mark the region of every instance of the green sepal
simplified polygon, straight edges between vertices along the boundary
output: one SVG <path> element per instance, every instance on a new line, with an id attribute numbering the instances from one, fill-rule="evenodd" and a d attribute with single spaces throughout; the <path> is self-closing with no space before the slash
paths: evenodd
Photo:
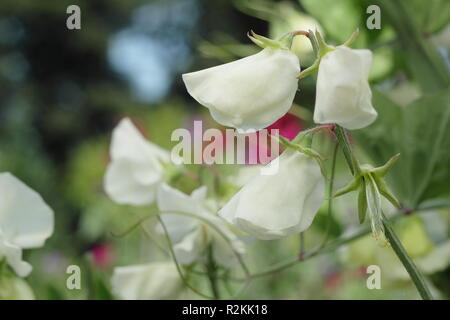
<path id="1" fill-rule="evenodd" d="M 247 35 L 253 43 L 254 43 L 258 46 L 264 49 L 265 48 L 282 49 L 286 50 L 290 49 L 286 46 L 280 41 L 274 40 L 257 34 L 252 30 L 250 30 L 250 31 Z"/>
<path id="2" fill-rule="evenodd" d="M 350 47 L 356 40 L 359 34 L 359 28 L 357 28 L 352 34 L 347 41 L 344 42 L 343 45 L 344 46 Z"/>
<path id="3" fill-rule="evenodd" d="M 364 221 L 366 216 L 367 208 L 366 189 L 366 187 L 364 182 L 364 180 L 359 189 L 358 198 L 358 216 L 360 224 L 362 224 Z"/>
<path id="4" fill-rule="evenodd" d="M 349 183 L 345 186 L 334 193 L 333 197 L 338 197 L 340 196 L 356 190 L 358 190 L 358 189 L 363 181 L 361 176 L 357 176 Z"/>
<path id="5" fill-rule="evenodd" d="M 372 170 L 372 172 L 374 175 L 375 176 L 381 178 L 385 176 L 388 171 L 397 161 L 400 156 L 400 153 L 398 153 L 390 158 L 384 165 L 376 168 Z"/>
<path id="6" fill-rule="evenodd" d="M 384 180 L 374 175 L 373 176 L 374 180 L 377 185 L 379 191 L 381 195 L 394 205 L 396 208 L 400 208 L 401 206 L 399 201 L 398 200 L 390 190 L 388 186 Z"/>
<path id="7" fill-rule="evenodd" d="M 324 40 L 320 32 L 316 30 L 315 35 L 317 41 L 318 47 L 318 52 L 319 58 L 321 58 L 329 52 L 334 51 L 335 49 L 334 47 L 327 44 Z"/>
<path id="8" fill-rule="evenodd" d="M 307 155 L 315 159 L 317 162 L 320 168 L 322 175 L 326 176 L 326 171 L 324 163 L 323 164 L 324 159 L 322 155 L 313 149 L 312 148 L 304 147 L 298 144 L 294 143 L 282 136 L 277 136 L 282 146 L 295 150 L 299 152 Z"/>

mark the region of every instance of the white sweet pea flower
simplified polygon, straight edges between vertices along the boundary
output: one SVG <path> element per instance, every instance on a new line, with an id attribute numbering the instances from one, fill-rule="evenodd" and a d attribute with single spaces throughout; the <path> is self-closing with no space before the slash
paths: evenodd
<path id="1" fill-rule="evenodd" d="M 22 260 L 22 250 L 42 247 L 46 239 L 53 233 L 54 219 L 52 210 L 43 200 L 40 195 L 9 173 L 0 173 L 0 260 L 5 259 L 17 275 L 21 277 L 27 276 L 31 272 L 32 267 L 29 263 Z"/>
<path id="2" fill-rule="evenodd" d="M 110 151 L 111 161 L 106 172 L 104 182 L 104 188 L 109 197 L 116 202 L 120 204 L 143 205 L 151 204 L 155 199 L 156 190 L 159 185 L 164 179 L 164 169 L 162 163 L 170 161 L 170 154 L 163 149 L 145 139 L 135 127 L 129 118 L 124 118 L 113 131 Z"/>
<path id="3" fill-rule="evenodd" d="M 322 58 L 319 67 L 316 90 L 316 100 L 314 114 L 314 122 L 319 123 L 336 123 L 341 126 L 351 130 L 363 128 L 371 124 L 377 118 L 377 111 L 373 108 L 371 100 L 372 94 L 368 82 L 368 77 L 372 61 L 372 54 L 370 50 L 359 50 L 351 49 L 345 46 L 339 46 L 334 50 L 325 54 Z"/>
<path id="4" fill-rule="evenodd" d="M 174 251 L 178 261 L 182 264 L 189 264 L 199 259 L 209 245 L 212 245 L 213 255 L 216 262 L 225 266 L 232 266 L 236 261 L 236 256 L 234 252 L 241 254 L 245 252 L 244 244 L 238 238 L 226 225 L 226 223 L 212 212 L 206 205 L 206 187 L 201 187 L 193 191 L 191 195 L 187 195 L 178 190 L 164 184 L 158 189 L 157 200 L 158 206 L 161 212 L 161 218 L 167 229 L 170 238 L 174 245 Z M 161 226 L 157 227 L 158 232 L 162 232 Z M 187 213 L 190 215 L 184 215 L 181 213 Z"/>
<path id="5" fill-rule="evenodd" d="M 115 268 L 111 280 L 113 294 L 122 300 L 151 300 L 172 299 L 179 294 L 182 287 L 182 281 L 173 262 L 153 262 L 153 263 L 138 265 L 119 267 Z"/>
<path id="6" fill-rule="evenodd" d="M 310 226 L 324 199 L 325 180 L 318 164 L 313 158 L 293 150 L 286 150 L 279 158 L 280 163 L 278 172 L 273 175 L 257 175 L 249 182 L 219 211 L 219 215 L 238 228 L 259 239 L 264 240 L 277 239 L 301 232 Z"/>
<path id="7" fill-rule="evenodd" d="M 183 80 L 190 95 L 210 110 L 211 116 L 220 124 L 236 128 L 241 131 L 249 132 L 261 129 L 270 125 L 287 113 L 291 106 L 298 86 L 297 76 L 300 72 L 300 65 L 297 56 L 287 49 L 276 49 L 267 47 L 258 53 L 233 62 L 191 73 L 183 74 Z"/>

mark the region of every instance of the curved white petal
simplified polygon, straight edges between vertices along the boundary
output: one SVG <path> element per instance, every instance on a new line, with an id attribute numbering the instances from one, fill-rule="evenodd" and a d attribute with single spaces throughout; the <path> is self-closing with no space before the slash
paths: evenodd
<path id="1" fill-rule="evenodd" d="M 39 194 L 31 189 L 18 179 L 9 173 L 0 173 L 0 229 L 3 234 L 3 238 L 9 243 L 20 248 L 37 248 L 43 246 L 46 239 L 53 233 L 54 223 L 54 215 L 52 209 L 47 205 Z"/>
<path id="2" fill-rule="evenodd" d="M 120 267 L 115 268 L 111 281 L 113 293 L 122 300 L 147 300 L 170 299 L 176 297 L 181 289 L 182 283 L 175 265 L 171 262 L 157 262 L 149 264 Z"/>
<path id="3" fill-rule="evenodd" d="M 336 123 L 347 129 L 359 129 L 369 125 L 377 118 L 377 112 L 373 107 L 371 101 L 372 94 L 368 82 L 368 77 L 372 60 L 372 53 L 368 50 L 356 50 L 343 46 L 339 46 L 333 51 L 326 54 L 322 59 L 320 63 L 317 81 L 316 96 L 316 101 L 314 113 L 314 122 L 319 123 Z"/>
<path id="4" fill-rule="evenodd" d="M 112 160 L 119 159 L 129 159 L 136 162 L 146 163 L 149 159 L 154 160 L 160 160 L 164 162 L 169 161 L 170 157 L 169 153 L 163 149 L 147 140 L 146 140 L 133 124 L 129 118 L 123 118 L 115 128 L 112 135 L 112 139 L 110 149 L 110 153 Z"/>
<path id="5" fill-rule="evenodd" d="M 189 264 L 197 260 L 205 248 L 206 246 L 204 231 L 202 228 L 196 228 L 196 229 L 187 234 L 185 237 L 175 244 L 173 248 L 177 259 L 180 264 Z"/>
<path id="6" fill-rule="evenodd" d="M 190 95 L 203 105 L 209 109 L 213 118 L 222 125 L 230 126 L 246 132 L 258 130 L 268 126 L 283 116 L 291 107 L 298 85 L 297 77 L 300 72 L 300 65 L 297 56 L 288 50 L 266 48 L 258 53 L 233 62 L 191 73 L 183 74 L 183 80 Z"/>
<path id="7" fill-rule="evenodd" d="M 236 257 L 232 250 L 242 254 L 246 251 L 244 245 L 232 231 L 227 227 L 225 222 L 217 216 L 207 211 L 205 205 L 206 191 L 206 187 L 202 187 L 194 190 L 190 196 L 163 183 L 158 191 L 158 206 L 162 213 L 161 217 L 172 241 L 174 245 L 174 250 L 178 260 L 182 264 L 188 264 L 197 260 L 208 244 L 207 241 L 213 244 L 213 252 L 217 262 L 223 265 L 231 265 L 235 263 Z M 175 213 L 182 212 L 190 214 L 191 216 Z M 157 231 L 162 232 L 161 226 L 157 226 Z"/>
<path id="8" fill-rule="evenodd" d="M 13 244 L 7 241 L 3 236 L 2 232 L 0 230 L 0 261 L 5 257 L 7 262 L 18 276 L 24 277 L 28 276 L 32 269 L 32 267 L 29 263 L 22 260 L 22 250 L 20 247 Z"/>
<path id="9" fill-rule="evenodd" d="M 151 204 L 155 199 L 156 189 L 163 179 L 164 175 L 163 162 L 168 162 L 170 158 L 169 153 L 156 145 L 146 140 L 133 125 L 130 119 L 124 118 L 117 126 L 113 132 L 110 150 L 111 160 L 105 175 L 104 186 L 105 191 L 112 200 L 120 204 L 143 205 Z"/>
<path id="10" fill-rule="evenodd" d="M 276 239 L 301 232 L 308 228 L 312 222 L 324 198 L 325 180 L 316 161 L 310 157 L 292 150 L 288 150 L 279 157 L 280 165 L 276 175 L 258 175 L 247 184 L 219 211 L 219 215 L 238 228 L 262 240 Z"/>
<path id="11" fill-rule="evenodd" d="M 246 251 L 244 243 L 226 226 L 224 221 L 220 221 L 218 217 L 217 221 L 213 221 L 219 229 L 221 234 L 217 232 L 212 232 L 213 238 L 213 252 L 214 258 L 217 263 L 226 267 L 232 267 L 236 265 L 238 261 L 236 254 L 244 255 Z"/>
<path id="12" fill-rule="evenodd" d="M 155 201 L 156 191 L 161 179 L 159 176 L 152 183 L 142 184 L 136 176 L 135 164 L 125 159 L 123 160 L 118 160 L 111 162 L 107 169 L 104 179 L 104 187 L 105 191 L 110 198 L 117 203 L 122 204 L 126 204 L 137 205 L 137 206 L 150 204 Z"/>
<path id="13" fill-rule="evenodd" d="M 162 184 L 158 190 L 157 195 L 157 201 L 158 207 L 161 212 L 161 217 L 172 241 L 176 243 L 180 241 L 188 234 L 201 225 L 201 220 L 182 214 L 185 213 L 196 215 L 203 215 L 204 210 L 201 202 L 198 202 L 189 196 L 180 191 L 165 184 Z"/>

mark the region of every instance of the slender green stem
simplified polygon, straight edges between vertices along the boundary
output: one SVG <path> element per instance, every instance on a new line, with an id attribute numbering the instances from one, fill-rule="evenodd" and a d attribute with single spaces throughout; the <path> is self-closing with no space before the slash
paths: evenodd
<path id="1" fill-rule="evenodd" d="M 336 124 L 334 131 L 338 140 L 340 146 L 341 146 L 343 153 L 348 165 L 353 176 L 354 174 L 354 170 L 352 156 L 352 151 L 350 145 L 348 141 L 348 138 L 344 129 L 340 126 Z"/>
<path id="2" fill-rule="evenodd" d="M 218 286 L 217 270 L 217 266 L 214 260 L 212 244 L 208 246 L 207 259 L 207 274 L 211 287 L 211 289 L 214 299 L 220 299 L 220 294 Z"/>
<path id="3" fill-rule="evenodd" d="M 333 189 L 335 174 L 337 155 L 339 144 L 336 144 L 336 145 L 333 151 L 331 169 L 330 177 L 328 186 L 327 195 L 328 199 L 327 218 L 326 226 L 325 235 L 324 239 L 322 243 L 319 247 L 319 249 L 323 248 L 327 242 L 328 241 L 331 227 L 331 223 L 333 206 Z"/>
<path id="4" fill-rule="evenodd" d="M 298 263 L 305 261 L 319 255 L 332 252 L 341 246 L 351 242 L 370 233 L 370 228 L 364 228 L 359 231 L 351 236 L 343 238 L 338 239 L 318 249 L 308 253 L 305 253 L 301 259 L 297 257 L 281 263 L 276 264 L 261 272 L 251 274 L 251 279 L 265 276 L 282 271 L 288 268 L 293 266 Z"/>
<path id="5" fill-rule="evenodd" d="M 400 260 L 410 276 L 418 291 L 421 296 L 424 300 L 433 300 L 433 297 L 426 284 L 423 277 L 419 271 L 417 267 L 407 253 L 405 249 L 396 235 L 389 222 L 385 219 L 383 219 L 384 229 L 385 227 L 385 233 L 394 251 Z"/>
<path id="6" fill-rule="evenodd" d="M 394 251 L 405 268 L 410 276 L 413 282 L 423 299 L 433 299 L 423 277 L 397 237 L 394 231 L 390 226 L 389 222 L 385 219 L 383 219 L 383 223 L 385 228 L 385 233 Z M 354 167 L 353 156 L 351 148 L 344 130 L 341 126 L 336 125 L 335 131 L 343 152 L 348 165 L 353 175 L 355 169 Z"/>
<path id="7" fill-rule="evenodd" d="M 190 285 L 183 272 L 182 269 L 181 265 L 179 263 L 173 248 L 173 244 L 168 232 L 167 228 L 160 216 L 158 213 L 157 217 L 164 231 L 164 234 L 168 243 L 168 246 L 173 260 L 180 277 L 185 286 L 195 293 L 204 298 L 208 299 L 212 299 L 214 298 L 209 296 L 205 294 L 204 294 L 191 285 Z M 144 231 L 146 231 L 145 228 Z"/>

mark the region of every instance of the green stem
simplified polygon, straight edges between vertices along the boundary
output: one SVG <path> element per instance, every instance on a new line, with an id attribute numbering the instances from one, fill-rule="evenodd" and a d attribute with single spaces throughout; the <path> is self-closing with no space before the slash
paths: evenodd
<path id="1" fill-rule="evenodd" d="M 394 231 L 386 219 L 383 219 L 383 223 L 385 228 L 385 233 L 395 253 L 407 271 L 413 282 L 423 299 L 433 299 L 423 277 L 418 270 L 416 266 L 406 251 L 397 237 Z M 335 132 L 344 154 L 345 158 L 350 169 L 353 175 L 354 173 L 354 169 L 353 154 L 347 137 L 343 128 L 337 125 L 336 124 Z"/>
<path id="2" fill-rule="evenodd" d="M 275 265 L 261 272 L 251 274 L 252 279 L 269 275 L 273 273 L 279 272 L 295 265 L 296 264 L 312 258 L 319 255 L 332 252 L 343 245 L 351 242 L 366 235 L 370 232 L 370 228 L 364 228 L 359 231 L 351 236 L 343 238 L 338 239 L 314 251 L 307 253 L 305 253 L 301 259 L 297 258 L 292 259 Z"/>
<path id="3" fill-rule="evenodd" d="M 394 251 L 400 260 L 410 276 L 418 291 L 421 296 L 424 300 L 433 300 L 433 297 L 426 284 L 423 277 L 419 271 L 417 267 L 407 253 L 405 249 L 396 235 L 389 222 L 385 219 L 383 219 L 384 229 L 385 227 L 385 233 Z"/>
<path id="4" fill-rule="evenodd" d="M 214 260 L 213 254 L 213 250 L 212 245 L 209 245 L 208 247 L 207 260 L 208 258 L 207 265 L 207 274 L 211 287 L 211 289 L 214 299 L 220 299 L 220 294 L 217 279 L 218 281 L 216 269 L 217 271 L 217 266 Z"/>
<path id="5" fill-rule="evenodd" d="M 336 124 L 335 127 L 334 131 L 338 140 L 340 146 L 341 146 L 343 153 L 348 165 L 353 176 L 354 174 L 354 170 L 352 156 L 352 152 L 345 130 L 340 126 Z"/>
<path id="6" fill-rule="evenodd" d="M 214 298 L 209 296 L 205 294 L 204 294 L 191 285 L 189 283 L 182 270 L 182 268 L 180 264 L 179 263 L 173 248 L 173 244 L 168 232 L 167 228 L 160 216 L 158 213 L 157 217 L 164 231 L 164 234 L 174 263 L 181 279 L 185 286 L 195 293 L 204 298 L 208 299 L 212 299 Z M 143 230 L 147 233 L 145 229 Z"/>
<path id="7" fill-rule="evenodd" d="M 323 248 L 327 242 L 329 238 L 331 226 L 333 197 L 333 189 L 335 174 L 337 155 L 337 153 L 339 145 L 337 143 L 333 151 L 331 169 L 330 178 L 328 186 L 327 195 L 328 199 L 327 218 L 326 226 L 325 235 L 324 239 L 322 243 L 319 247 L 319 249 Z"/>

